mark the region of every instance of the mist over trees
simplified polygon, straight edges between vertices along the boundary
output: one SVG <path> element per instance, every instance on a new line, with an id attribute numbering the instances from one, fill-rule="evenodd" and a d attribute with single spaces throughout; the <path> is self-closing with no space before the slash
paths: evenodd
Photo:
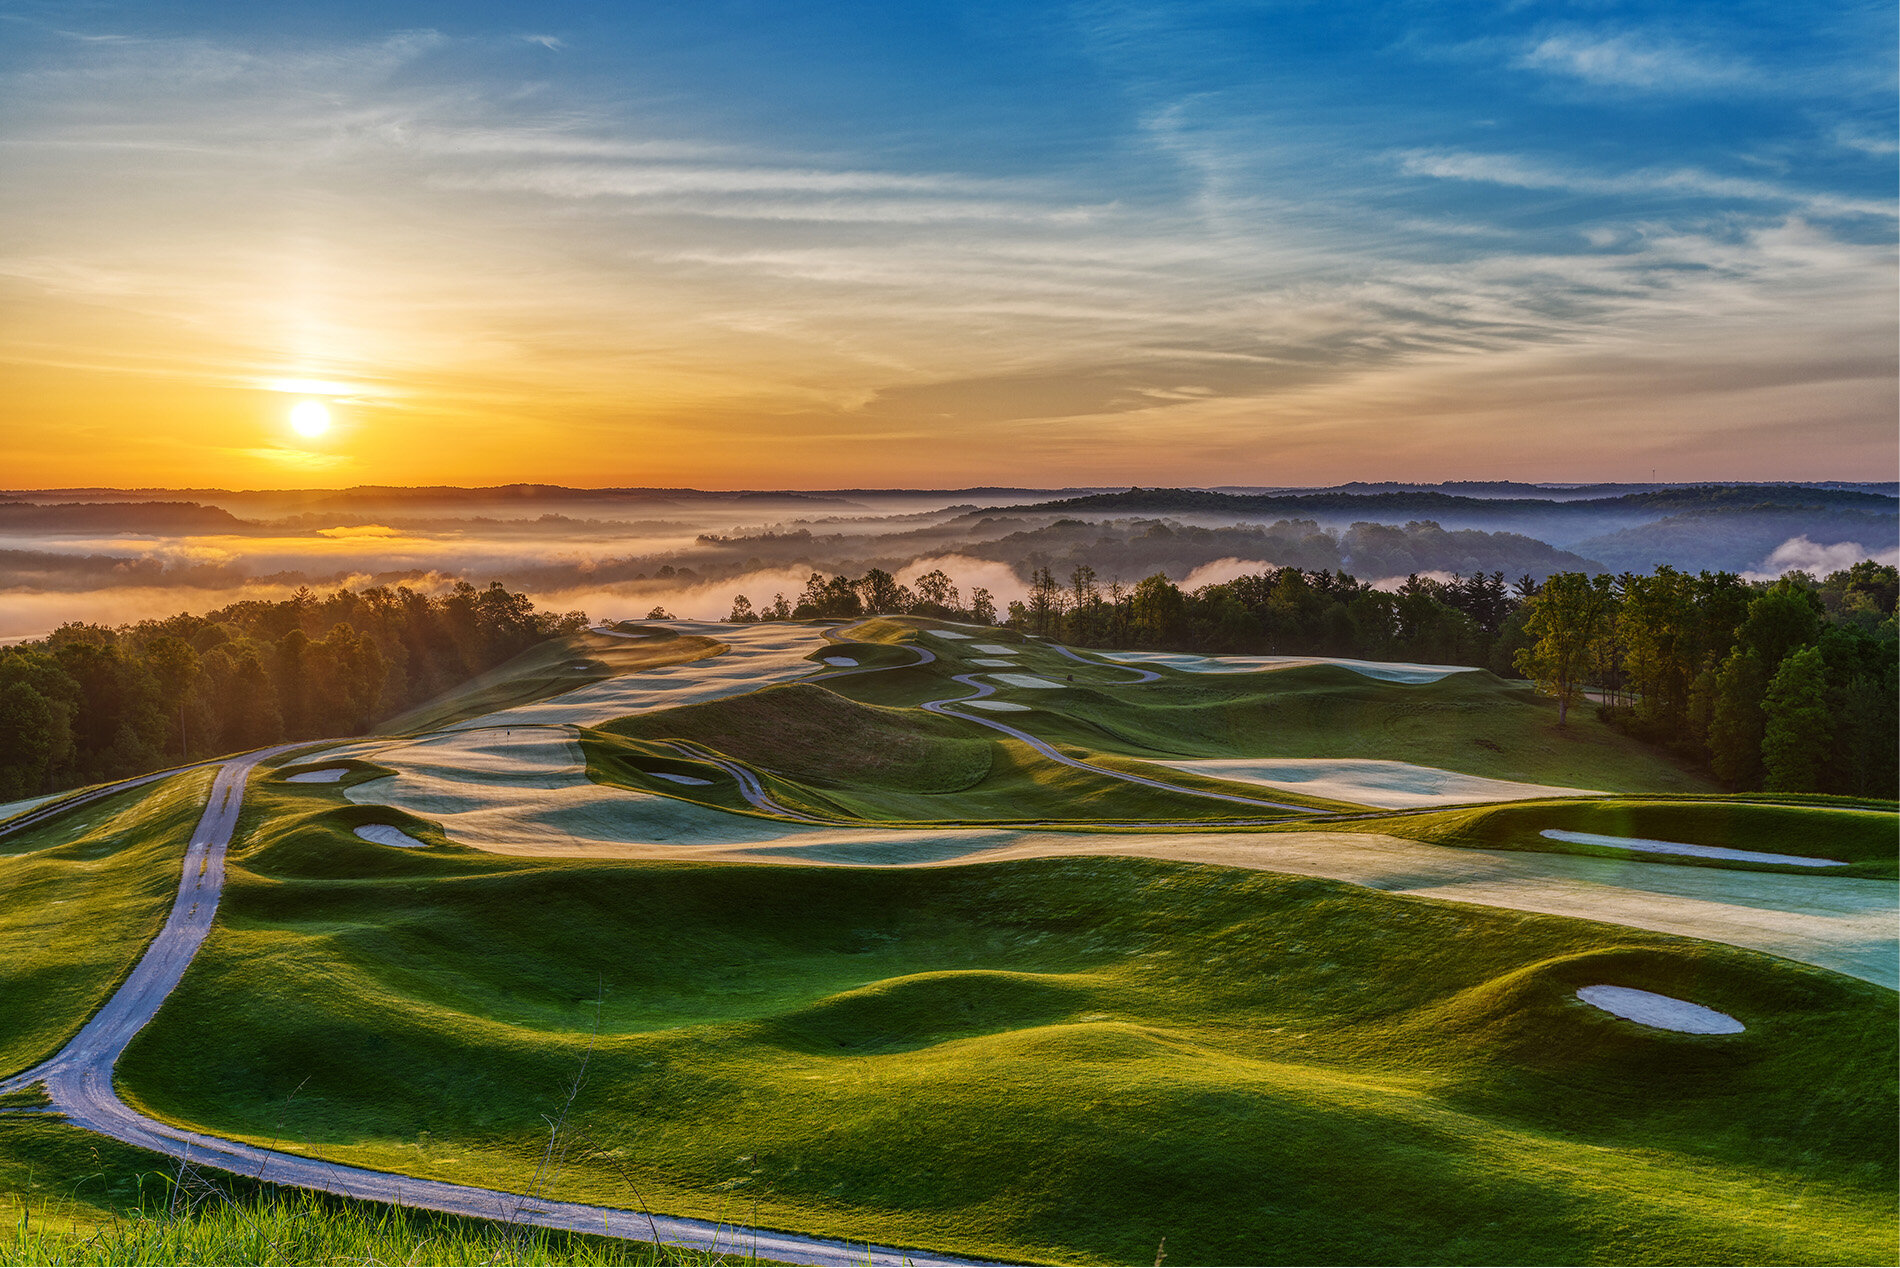
<path id="1" fill-rule="evenodd" d="M 528 598 L 493 582 L 484 590 L 463 582 L 438 597 L 386 586 L 319 596 L 306 589 L 280 602 L 246 601 L 202 615 L 185 614 L 118 627 L 69 623 L 44 639 L 0 649 L 0 801 L 141 773 L 201 757 L 288 740 L 362 734 L 380 719 L 420 703 L 550 637 L 585 628 L 585 614 L 538 612 Z"/>

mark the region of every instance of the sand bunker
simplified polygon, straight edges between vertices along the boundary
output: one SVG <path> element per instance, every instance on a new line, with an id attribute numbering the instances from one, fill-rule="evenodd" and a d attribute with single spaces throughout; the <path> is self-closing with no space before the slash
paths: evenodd
<path id="1" fill-rule="evenodd" d="M 1578 989 L 1577 998 L 1599 1009 L 1646 1026 L 1683 1033 L 1703 1035 L 1720 1035 L 1742 1033 L 1746 1028 L 1737 1019 L 1715 1010 L 1686 1001 L 1639 989 L 1609 985 L 1594 985 Z"/>
<path id="2" fill-rule="evenodd" d="M 1545 796 L 1596 795 L 1595 791 L 1491 779 L 1396 761 L 1369 759 L 1205 759 L 1155 763 L 1210 777 L 1243 782 L 1334 800 L 1386 809 L 1405 809 L 1442 805 L 1509 801 Z"/>
<path id="3" fill-rule="evenodd" d="M 840 656 L 822 658 L 825 664 L 837 667 L 856 667 L 860 664 L 856 659 Z"/>
<path id="4" fill-rule="evenodd" d="M 654 771 L 646 773 L 655 778 L 672 782 L 677 784 L 691 786 L 710 786 L 714 781 L 703 778 L 678 773 Z"/>
<path id="5" fill-rule="evenodd" d="M 551 698 L 454 724 L 454 729 L 479 729 L 536 724 L 594 725 L 627 715 L 716 700 L 799 679 L 821 669 L 808 657 L 827 646 L 824 627 L 768 622 L 753 626 L 676 621 L 667 623 L 669 630 L 718 639 L 729 650 L 696 661 L 647 669 L 586 685 Z"/>
<path id="6" fill-rule="evenodd" d="M 1844 861 L 1715 847 L 1650 839 L 1633 838 L 1546 828 L 1540 835 L 1553 840 L 1572 843 L 1610 847 L 1648 853 L 1671 854 L 1736 861 L 1811 867 L 1833 867 L 1848 866 Z"/>
<path id="7" fill-rule="evenodd" d="M 586 775 L 582 754 L 568 731 L 557 727 L 447 731 L 419 740 L 386 745 L 373 758 L 398 774 L 349 786 L 345 796 L 359 804 L 387 805 L 436 822 L 459 844 L 511 853 L 564 855 L 587 854 L 600 845 L 657 848 L 676 846 L 725 846 L 782 840 L 802 830 L 791 825 L 705 807 L 674 797 L 595 784 Z M 675 783 L 708 782 L 691 776 L 669 776 Z"/>
<path id="8" fill-rule="evenodd" d="M 1064 684 L 1033 675 L 1016 673 L 1014 674 L 994 674 L 988 675 L 1000 683 L 1020 688 L 1043 689 L 1062 689 Z"/>
<path id="9" fill-rule="evenodd" d="M 1012 702 L 993 699 L 976 699 L 951 702 L 961 707 L 967 707 L 996 712 L 1030 711 L 1030 706 Z"/>
<path id="10" fill-rule="evenodd" d="M 305 783 L 336 783 L 349 773 L 348 768 L 329 768 L 320 770 L 299 772 L 285 777 L 286 782 Z"/>
<path id="11" fill-rule="evenodd" d="M 978 644 L 971 649 L 977 652 L 997 656 L 1018 654 L 1022 649 L 1008 645 L 994 644 Z"/>
<path id="12" fill-rule="evenodd" d="M 354 828 L 354 833 L 360 838 L 374 843 L 402 848 L 428 848 L 426 843 L 415 838 L 392 825 L 384 824 L 368 824 Z"/>
<path id="13" fill-rule="evenodd" d="M 1005 668 L 1014 667 L 1017 663 L 1011 660 L 996 658 L 972 658 L 968 663 L 977 666 L 992 668 L 1001 667 Z"/>
<path id="14" fill-rule="evenodd" d="M 967 640 L 976 636 L 963 632 L 932 629 L 924 632 L 940 638 L 956 640 Z"/>
<path id="15" fill-rule="evenodd" d="M 1213 657 L 1161 652 L 1102 652 L 1104 658 L 1125 663 L 1160 664 L 1189 673 L 1249 673 L 1311 665 L 1334 665 L 1380 680 L 1404 683 L 1430 683 L 1455 673 L 1478 672 L 1475 667 L 1368 661 L 1343 658 L 1285 656 L 1227 656 Z"/>

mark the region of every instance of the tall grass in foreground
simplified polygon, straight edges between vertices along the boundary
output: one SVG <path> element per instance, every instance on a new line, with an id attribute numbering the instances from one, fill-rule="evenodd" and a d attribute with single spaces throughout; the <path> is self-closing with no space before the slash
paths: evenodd
<path id="1" fill-rule="evenodd" d="M 106 1219 L 88 1231 L 54 1210 L 25 1210 L 12 1228 L 0 1229 L 0 1263 L 42 1265 L 351 1265 L 384 1264 L 481 1265 L 615 1265 L 748 1266 L 761 1262 L 746 1255 L 727 1255 L 443 1215 L 404 1207 L 331 1198 L 299 1190 L 267 1188 L 236 1198 L 217 1188 L 194 1186 L 190 1193 L 166 1177 L 162 1202 L 141 1201 L 138 1210 Z"/>

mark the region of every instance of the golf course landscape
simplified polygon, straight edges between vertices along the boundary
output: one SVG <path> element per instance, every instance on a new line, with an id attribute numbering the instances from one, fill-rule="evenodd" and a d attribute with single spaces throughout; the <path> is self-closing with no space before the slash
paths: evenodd
<path id="1" fill-rule="evenodd" d="M 678 1262 L 923 1263 L 1883 1263 L 1897 1248 L 1900 822 L 1894 802 L 1812 794 L 1724 794 L 1702 771 L 1521 683 L 1458 665 L 1077 650 L 1018 630 L 909 616 L 738 624 L 653 619 L 566 632 L 356 738 L 281 744 L 0 810 L 0 1260 L 55 1257 L 184 1178 L 439 1223 L 437 1262 L 481 1262 L 479 1229 L 556 1231 L 537 1262 L 607 1262 L 661 1241 Z"/>

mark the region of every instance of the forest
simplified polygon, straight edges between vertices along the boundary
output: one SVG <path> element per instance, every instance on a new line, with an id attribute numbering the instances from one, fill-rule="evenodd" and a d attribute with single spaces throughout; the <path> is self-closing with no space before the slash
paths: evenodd
<path id="1" fill-rule="evenodd" d="M 305 589 L 285 601 L 246 601 L 202 615 L 182 614 L 120 627 L 69 623 L 43 639 L 0 648 L 0 802 L 133 775 L 202 757 L 289 740 L 360 734 L 386 718 L 495 666 L 543 639 L 585 628 L 585 614 L 538 612 L 528 597 L 495 583 L 479 590 L 465 581 L 434 597 L 404 587 L 338 591 L 322 598 Z"/>

